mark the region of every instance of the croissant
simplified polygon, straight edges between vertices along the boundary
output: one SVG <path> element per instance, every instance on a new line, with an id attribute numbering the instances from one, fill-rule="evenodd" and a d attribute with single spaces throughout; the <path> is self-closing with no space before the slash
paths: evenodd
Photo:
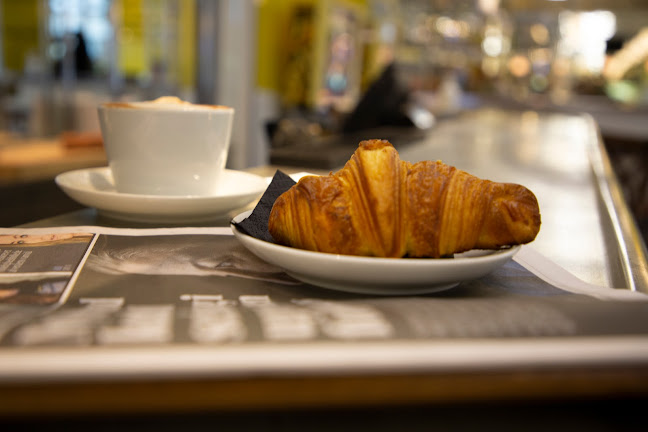
<path id="1" fill-rule="evenodd" d="M 305 176 L 275 201 L 269 217 L 269 231 L 277 243 L 303 249 L 338 254 L 383 257 L 442 257 L 474 249 L 495 249 L 533 241 L 540 229 L 541 219 L 537 199 L 531 191 L 520 185 L 483 180 L 439 161 L 424 161 L 413 164 L 401 160 L 395 148 L 386 140 L 368 140 L 360 143 L 358 148 L 342 169 L 327 176 Z"/>

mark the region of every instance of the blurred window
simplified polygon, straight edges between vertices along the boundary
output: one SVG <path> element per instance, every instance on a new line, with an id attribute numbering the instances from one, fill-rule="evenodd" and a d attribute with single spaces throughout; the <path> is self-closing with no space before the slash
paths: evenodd
<path id="1" fill-rule="evenodd" d="M 85 43 L 88 55 L 93 62 L 104 63 L 109 54 L 108 47 L 113 35 L 112 25 L 110 21 L 110 0 L 49 0 L 49 7 L 48 30 L 51 43 L 49 53 L 54 61 L 60 60 L 65 52 L 63 41 L 67 35 L 82 35 Z"/>

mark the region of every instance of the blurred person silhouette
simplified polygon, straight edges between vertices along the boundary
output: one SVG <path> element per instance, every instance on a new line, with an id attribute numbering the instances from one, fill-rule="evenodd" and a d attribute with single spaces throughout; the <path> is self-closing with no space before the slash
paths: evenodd
<path id="1" fill-rule="evenodd" d="M 63 71 L 65 63 L 72 57 L 74 61 L 74 72 L 76 78 L 87 78 L 93 75 L 93 63 L 88 53 L 85 38 L 82 32 L 78 32 L 71 36 L 72 42 L 70 43 L 66 43 L 66 38 L 70 36 L 65 36 L 61 42 L 65 45 L 66 50 L 72 49 L 72 54 L 66 53 L 63 58 L 55 62 L 54 67 L 54 73 L 55 77 L 60 78 L 64 76 Z"/>

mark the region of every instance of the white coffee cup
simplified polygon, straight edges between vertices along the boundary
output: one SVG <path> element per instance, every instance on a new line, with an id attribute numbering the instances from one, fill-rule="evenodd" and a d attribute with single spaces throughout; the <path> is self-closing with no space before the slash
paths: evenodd
<path id="1" fill-rule="evenodd" d="M 122 193 L 185 196 L 210 196 L 216 193 L 227 160 L 234 114 L 234 108 L 221 106 L 192 104 L 173 97 L 163 97 L 154 101 L 122 103 L 116 102 L 101 104 L 98 108 L 99 121 L 108 161 L 117 191 Z"/>

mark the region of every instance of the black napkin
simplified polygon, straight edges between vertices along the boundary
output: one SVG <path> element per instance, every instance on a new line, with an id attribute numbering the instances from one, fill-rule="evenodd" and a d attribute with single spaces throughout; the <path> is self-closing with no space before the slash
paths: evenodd
<path id="1" fill-rule="evenodd" d="M 246 234 L 258 239 L 274 243 L 274 239 L 270 234 L 268 230 L 268 224 L 269 216 L 275 201 L 278 197 L 293 186 L 296 182 L 286 174 L 277 169 L 270 184 L 255 207 L 253 211 L 247 218 L 242 221 L 237 223 L 233 223 L 237 228 Z"/>

